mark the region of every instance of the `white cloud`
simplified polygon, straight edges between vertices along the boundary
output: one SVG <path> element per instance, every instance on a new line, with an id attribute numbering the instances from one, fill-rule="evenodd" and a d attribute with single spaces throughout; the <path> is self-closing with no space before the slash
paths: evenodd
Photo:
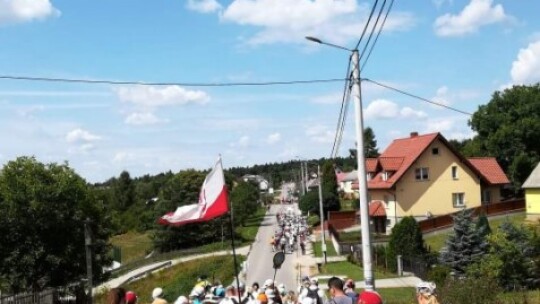
<path id="1" fill-rule="evenodd" d="M 458 15 L 446 14 L 437 18 L 434 24 L 435 31 L 438 36 L 461 36 L 477 32 L 480 27 L 504 21 L 509 18 L 505 13 L 502 4 L 493 5 L 493 0 L 472 0 Z"/>
<path id="2" fill-rule="evenodd" d="M 313 141 L 319 143 L 331 143 L 334 141 L 335 137 L 335 132 L 330 131 L 327 126 L 319 125 L 314 125 L 316 126 L 311 126 L 307 127 L 305 132 L 308 137 Z"/>
<path id="3" fill-rule="evenodd" d="M 228 145 L 232 148 L 238 148 L 236 147 L 244 148 L 248 147 L 250 144 L 250 137 L 245 135 L 243 136 L 241 136 L 238 140 Z"/>
<path id="4" fill-rule="evenodd" d="M 513 84 L 528 84 L 535 83 L 540 81 L 540 40 L 529 44 L 527 48 L 521 49 L 518 54 L 517 59 L 513 62 L 511 72 L 511 76 Z"/>
<path id="5" fill-rule="evenodd" d="M 277 133 L 275 133 L 268 135 L 266 142 L 271 145 L 277 143 L 281 140 L 281 134 L 276 132 Z"/>
<path id="6" fill-rule="evenodd" d="M 436 92 L 436 96 L 433 97 L 432 100 L 440 104 L 445 105 L 447 106 L 451 104 L 449 93 L 449 90 L 447 86 L 441 86 L 443 87 L 439 87 Z M 439 106 L 433 105 L 432 104 L 433 107 L 440 108 Z"/>
<path id="7" fill-rule="evenodd" d="M 88 131 L 84 130 L 80 128 L 76 128 L 69 132 L 68 133 L 65 138 L 68 143 L 86 143 L 95 141 L 101 139 L 101 137 L 97 135 L 93 134 Z"/>
<path id="8" fill-rule="evenodd" d="M 389 119 L 398 117 L 400 113 L 399 106 L 395 103 L 391 101 L 383 99 L 376 99 L 370 103 L 364 111 L 364 115 L 366 119 Z"/>
<path id="9" fill-rule="evenodd" d="M 0 0 L 0 25 L 9 24 L 28 22 L 36 20 L 42 20 L 51 17 L 55 17 L 60 15 L 60 11 L 54 7 L 49 0 Z"/>
<path id="10" fill-rule="evenodd" d="M 124 151 L 120 151 L 115 154 L 112 160 L 115 163 L 119 163 L 129 161 L 134 159 L 135 157 L 136 156 L 132 153 Z"/>
<path id="11" fill-rule="evenodd" d="M 139 112 L 134 112 L 127 116 L 124 122 L 127 124 L 138 125 L 149 125 L 161 123 L 166 122 L 166 120 L 163 120 L 154 115 L 153 113 L 149 112 L 145 113 Z"/>
<path id="12" fill-rule="evenodd" d="M 184 105 L 192 103 L 195 104 L 205 104 L 210 100 L 210 96 L 206 92 L 198 90 L 189 90 L 175 85 L 170 86 L 161 87 L 151 86 L 137 86 L 121 87 L 115 90 L 119 99 L 124 102 L 132 103 L 139 106 L 150 107 Z"/>
<path id="13" fill-rule="evenodd" d="M 413 109 L 409 107 L 405 107 L 401 109 L 400 113 L 401 117 L 405 118 L 416 119 L 422 119 L 427 117 L 427 115 L 425 112 L 418 110 L 418 111 Z"/>
<path id="14" fill-rule="evenodd" d="M 427 133 L 436 132 L 442 132 L 449 131 L 453 129 L 456 121 L 454 119 L 448 118 L 450 119 L 442 118 L 438 118 L 436 119 L 431 119 L 427 121 L 426 125 L 426 129 Z"/>
<path id="15" fill-rule="evenodd" d="M 287 0 L 234 0 L 224 11 L 221 16 L 222 20 L 235 23 L 241 25 L 257 27 L 261 30 L 247 40 L 248 44 L 267 44 L 279 42 L 287 42 L 300 43 L 305 42 L 304 36 L 314 36 L 337 43 L 344 43 L 352 39 L 357 39 L 359 33 L 362 29 L 369 13 L 368 4 L 359 6 L 357 0 L 297 0 L 293 1 Z M 385 31 L 406 30 L 414 24 L 414 19 L 410 13 L 395 12 L 388 19 L 385 26 Z"/>
<path id="16" fill-rule="evenodd" d="M 222 6 L 215 0 L 188 0 L 187 5 L 188 9 L 202 13 L 211 13 L 218 10 L 222 8 Z"/>

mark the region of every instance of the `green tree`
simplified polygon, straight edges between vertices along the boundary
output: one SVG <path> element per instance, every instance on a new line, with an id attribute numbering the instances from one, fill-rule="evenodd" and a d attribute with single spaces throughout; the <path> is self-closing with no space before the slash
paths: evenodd
<path id="1" fill-rule="evenodd" d="M 394 226 L 391 233 L 388 246 L 389 250 L 389 254 L 390 266 L 396 267 L 395 263 L 397 255 L 401 255 L 405 259 L 423 258 L 426 253 L 423 237 L 419 225 L 413 216 L 407 216 Z"/>
<path id="2" fill-rule="evenodd" d="M 233 209 L 234 221 L 238 224 L 244 226 L 246 221 L 249 216 L 255 212 L 259 205 L 258 203 L 259 193 L 258 189 L 253 183 L 241 181 L 235 186 L 231 192 L 230 199 L 233 205 Z"/>
<path id="3" fill-rule="evenodd" d="M 122 171 L 119 177 L 115 182 L 113 186 L 115 197 L 116 202 L 118 210 L 124 211 L 134 204 L 135 196 L 135 189 L 133 181 L 130 176 L 129 172 L 125 171 Z"/>
<path id="4" fill-rule="evenodd" d="M 502 92 L 498 91 L 494 93 L 488 104 L 480 106 L 473 116 L 469 123 L 472 128 L 477 134 L 470 145 L 479 147 L 483 154 L 495 156 L 502 167 L 508 174 L 514 185 L 518 189 L 540 159 L 540 142 L 537 138 L 540 133 L 540 84 L 529 86 L 515 86 Z"/>
<path id="5" fill-rule="evenodd" d="M 492 232 L 486 214 L 482 212 L 479 216 L 477 221 L 476 224 L 476 229 L 480 235 L 484 238 Z"/>
<path id="6" fill-rule="evenodd" d="M 475 224 L 472 219 L 472 210 L 464 209 L 453 216 L 454 221 L 453 232 L 446 241 L 445 247 L 441 251 L 441 262 L 452 269 L 452 275 L 455 277 L 461 277 L 465 275 L 468 266 L 478 261 L 487 253 L 488 245 L 486 240 L 477 229 Z"/>
<path id="7" fill-rule="evenodd" d="M 309 192 L 308 192 L 300 198 L 299 205 L 300 210 L 304 213 L 310 212 L 311 213 L 319 214 L 319 196 L 317 191 L 311 191 Z"/>
<path id="8" fill-rule="evenodd" d="M 108 254 L 110 249 L 107 243 L 110 233 L 109 224 L 104 213 L 104 206 L 96 199 L 84 180 L 66 164 L 61 165 L 53 163 L 47 164 L 40 163 L 34 157 L 21 157 L 7 163 L 3 168 L 0 175 L 0 242 L 0 280 L 8 283 L 12 292 L 19 292 L 25 290 L 41 290 L 47 287 L 64 285 L 75 282 L 85 277 L 86 271 L 85 261 L 84 222 L 89 218 L 93 239 L 93 266 L 96 280 L 100 280 L 102 267 L 109 265 L 111 260 Z"/>
<path id="9" fill-rule="evenodd" d="M 321 178 L 322 182 L 323 210 L 325 215 L 329 211 L 339 211 L 341 208 L 338 191 L 338 187 L 337 180 L 333 163 L 331 161 L 327 161 L 323 164 L 321 172 L 322 176 Z"/>
<path id="10" fill-rule="evenodd" d="M 377 146 L 377 141 L 375 137 L 375 135 L 371 127 L 368 127 L 364 129 L 363 140 L 364 138 L 364 147 L 365 157 L 368 158 L 375 158 L 379 156 L 379 154 Z M 352 149 L 349 149 L 350 157 L 356 159 L 357 152 L 356 148 Z"/>

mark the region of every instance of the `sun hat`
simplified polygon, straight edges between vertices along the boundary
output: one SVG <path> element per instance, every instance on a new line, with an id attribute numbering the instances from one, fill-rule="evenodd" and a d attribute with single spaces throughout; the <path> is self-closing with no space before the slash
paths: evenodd
<path id="1" fill-rule="evenodd" d="M 155 299 L 161 297 L 163 294 L 163 289 L 159 287 L 155 288 L 152 292 L 152 298 Z"/>
<path id="2" fill-rule="evenodd" d="M 131 304 L 136 303 L 137 299 L 136 293 L 132 291 L 128 291 L 125 296 L 125 300 L 127 304 Z"/>
<path id="3" fill-rule="evenodd" d="M 182 295 L 177 298 L 177 300 L 173 303 L 176 304 L 188 304 L 188 299 L 184 296 Z"/>
<path id="4" fill-rule="evenodd" d="M 422 281 L 416 285 L 416 291 L 419 293 L 429 294 L 433 294 L 434 293 L 436 288 L 436 284 L 432 282 L 430 282 Z"/>
<path id="5" fill-rule="evenodd" d="M 382 304 L 383 302 L 381 297 L 377 292 L 373 291 L 363 291 L 359 296 L 358 300 L 358 304 Z"/>

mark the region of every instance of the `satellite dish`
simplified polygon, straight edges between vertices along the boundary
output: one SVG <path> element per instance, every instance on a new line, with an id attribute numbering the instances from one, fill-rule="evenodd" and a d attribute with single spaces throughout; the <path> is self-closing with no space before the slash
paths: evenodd
<path id="1" fill-rule="evenodd" d="M 285 255 L 284 253 L 280 251 L 275 254 L 273 258 L 273 268 L 275 269 L 279 269 L 283 263 L 285 259 Z"/>

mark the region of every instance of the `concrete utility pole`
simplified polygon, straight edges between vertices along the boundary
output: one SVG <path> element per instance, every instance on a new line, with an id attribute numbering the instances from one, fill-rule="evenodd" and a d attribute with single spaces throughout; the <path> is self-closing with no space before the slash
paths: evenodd
<path id="1" fill-rule="evenodd" d="M 363 267 L 366 290 L 375 290 L 374 279 L 372 264 L 372 258 L 370 234 L 369 209 L 367 198 L 367 186 L 365 160 L 363 121 L 361 94 L 359 59 L 359 54 L 358 50 L 352 50 L 352 57 L 353 72 L 352 77 L 352 95 L 354 100 L 355 110 L 356 141 L 357 143 L 357 158 L 359 189 L 360 218 L 361 224 L 362 253 L 363 259 Z"/>
<path id="2" fill-rule="evenodd" d="M 300 175 L 301 191 L 302 195 L 305 195 L 306 191 L 305 191 L 304 174 L 304 168 L 302 160 L 300 163 L 301 167 Z"/>
<path id="3" fill-rule="evenodd" d="M 92 304 L 93 300 L 92 290 L 93 288 L 93 283 L 92 260 L 92 235 L 90 227 L 90 219 L 87 218 L 84 223 L 85 239 L 86 259 L 88 288 L 87 297 L 87 303 Z"/>
<path id="4" fill-rule="evenodd" d="M 359 200 L 361 227 L 362 247 L 363 265 L 365 285 L 365 290 L 375 290 L 374 279 L 372 264 L 372 258 L 370 234 L 369 213 L 367 197 L 367 186 L 365 162 L 364 136 L 360 78 L 359 54 L 358 49 L 351 50 L 345 47 L 322 41 L 314 37 L 306 37 L 307 40 L 317 43 L 352 52 L 352 61 L 353 67 L 352 84 L 352 94 L 354 99 L 355 109 L 355 121 L 358 175 L 359 187 Z"/>
<path id="5" fill-rule="evenodd" d="M 325 233 L 324 226 L 324 213 L 323 208 L 322 187 L 322 177 L 320 171 L 320 165 L 318 165 L 317 168 L 317 174 L 319 181 L 319 188 L 318 186 L 319 198 L 320 216 L 321 234 L 322 238 L 321 239 L 322 249 L 325 265 L 327 262 L 327 253 Z"/>
<path id="6" fill-rule="evenodd" d="M 304 167 L 305 167 L 304 171 L 305 177 L 304 182 L 305 180 L 305 184 L 306 194 L 309 190 L 309 188 L 308 184 L 309 180 L 308 167 L 308 163 L 306 162 L 304 162 Z"/>

